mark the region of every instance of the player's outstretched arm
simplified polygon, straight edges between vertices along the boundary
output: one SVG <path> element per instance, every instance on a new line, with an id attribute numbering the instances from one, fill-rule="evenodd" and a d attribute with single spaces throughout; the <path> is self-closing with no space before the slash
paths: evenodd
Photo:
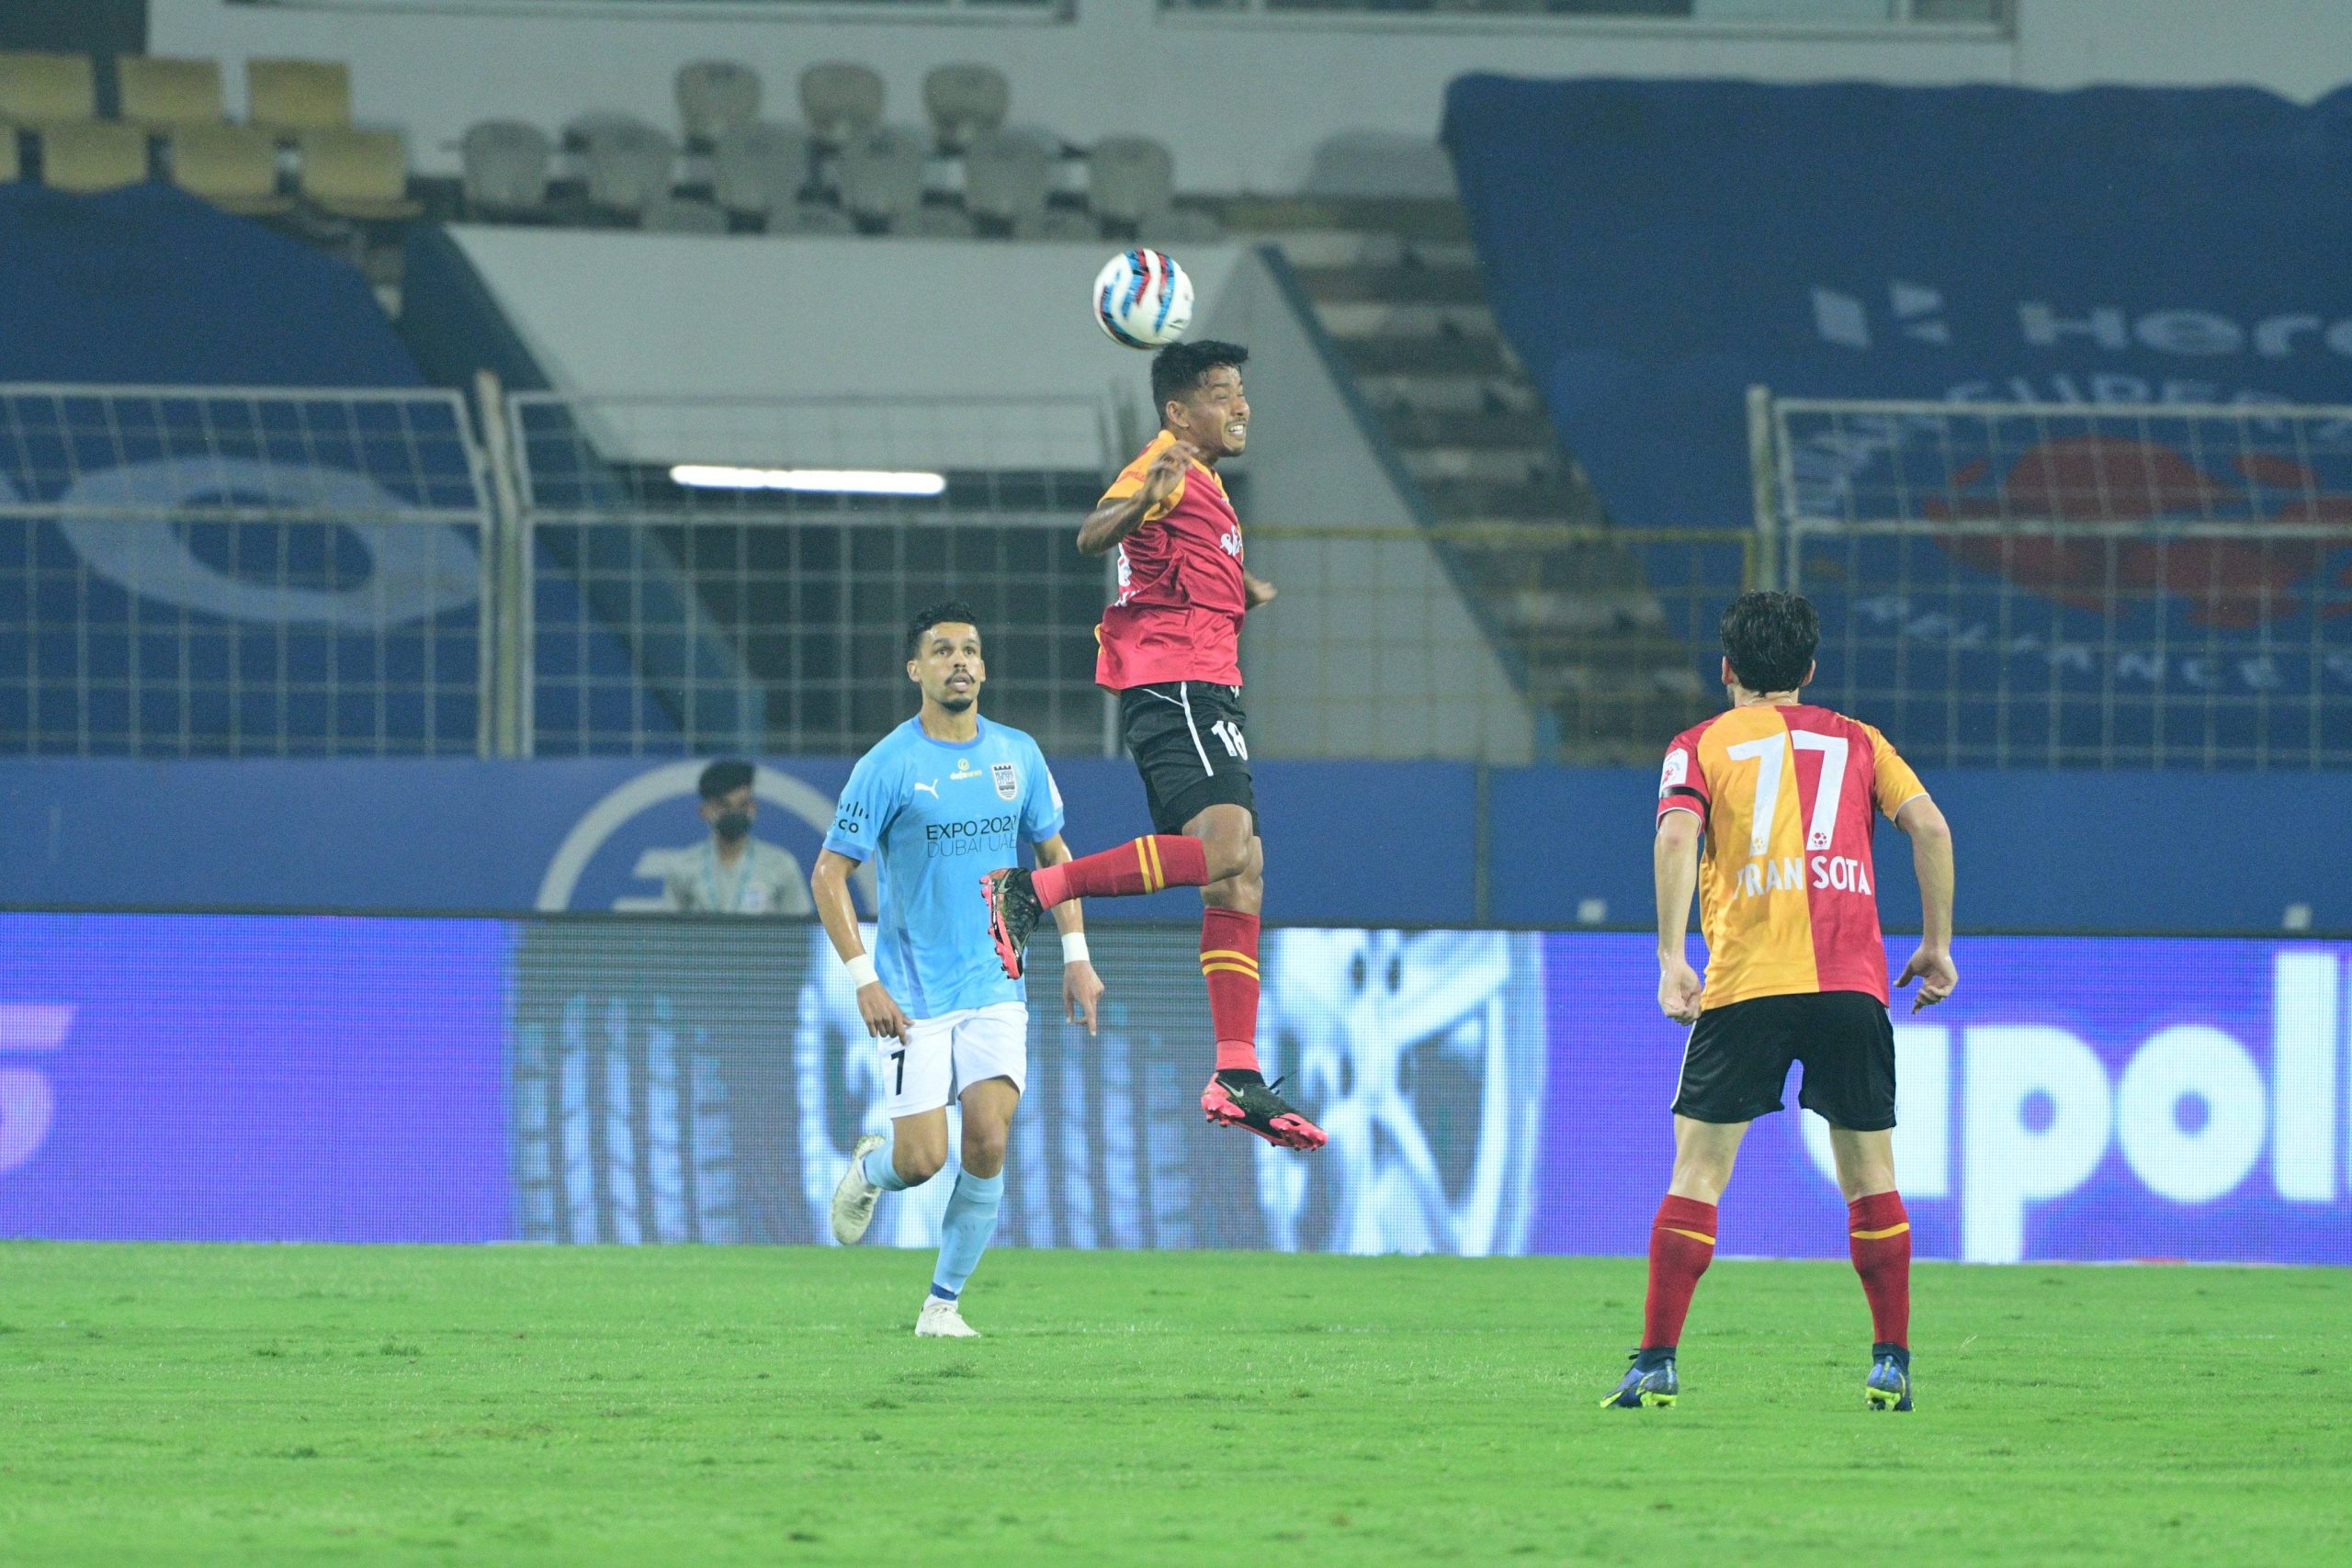
<path id="1" fill-rule="evenodd" d="M 899 1005 L 874 974 L 872 960 L 865 953 L 848 884 L 857 863 L 832 850 L 820 852 L 810 880 L 811 894 L 821 922 L 835 951 L 857 984 L 856 997 L 861 1016 L 872 1036 L 905 1040 L 910 1024 Z"/>
<path id="2" fill-rule="evenodd" d="M 1702 982 L 1685 954 L 1689 915 L 1697 883 L 1696 850 L 1702 828 L 1699 817 L 1687 810 L 1669 810 L 1660 818 L 1654 844 L 1654 862 L 1660 975 L 1658 999 L 1662 1010 L 1678 1023 L 1695 1023 L 1699 1014 Z"/>
<path id="3" fill-rule="evenodd" d="M 1951 954 L 1955 879 L 1954 857 L 1949 823 L 1930 798 L 1921 794 L 1905 802 L 1895 814 L 1895 825 L 1911 839 L 1917 877 L 1922 898 L 1922 942 L 1897 981 L 1898 987 L 1906 987 L 1916 978 L 1921 983 L 1911 1010 L 1915 1013 L 1951 996 L 1959 980 Z"/>
<path id="4" fill-rule="evenodd" d="M 1105 987 L 1091 963 L 1085 943 L 1081 901 L 1073 897 L 1055 906 L 1052 911 L 1064 943 L 1063 997 L 1066 1018 L 1071 1022 L 1083 1021 L 1091 1037 L 1097 1032 L 1098 1004 Z M 1038 865 L 1064 864 L 1073 857 L 1062 836 L 1057 833 L 1035 845 Z"/>

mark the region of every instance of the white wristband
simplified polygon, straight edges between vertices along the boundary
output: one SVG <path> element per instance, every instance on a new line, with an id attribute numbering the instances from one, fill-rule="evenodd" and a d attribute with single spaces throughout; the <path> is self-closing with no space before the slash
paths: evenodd
<path id="1" fill-rule="evenodd" d="M 1063 933 L 1061 938 L 1063 959 L 1066 965 L 1089 961 L 1090 957 L 1086 936 L 1081 932 Z"/>
<path id="2" fill-rule="evenodd" d="M 843 960 L 843 965 L 854 988 L 860 988 L 878 982 L 875 963 L 870 955 L 862 953 Z"/>

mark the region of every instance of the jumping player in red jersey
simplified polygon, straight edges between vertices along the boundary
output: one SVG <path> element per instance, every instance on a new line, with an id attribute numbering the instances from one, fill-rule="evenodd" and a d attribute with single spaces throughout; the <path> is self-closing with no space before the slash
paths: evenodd
<path id="1" fill-rule="evenodd" d="M 993 934 L 1007 974 L 1019 977 L 1025 942 L 1043 911 L 1072 898 L 1134 896 L 1182 886 L 1200 886 L 1205 907 L 1200 949 L 1216 1041 L 1215 1070 L 1201 1100 L 1211 1123 L 1242 1127 L 1277 1145 L 1307 1151 L 1324 1146 L 1326 1134 L 1262 1078 L 1255 1048 L 1263 854 L 1257 829 L 1237 652 L 1243 616 L 1275 597 L 1275 588 L 1245 570 L 1240 524 L 1215 467 L 1245 448 L 1250 412 L 1239 374 L 1249 353 L 1239 344 L 1205 340 L 1163 348 L 1152 362 L 1152 393 L 1164 416 L 1161 432 L 1119 476 L 1078 533 L 1082 554 L 1116 553 L 1118 594 L 1100 624 L 1097 683 L 1119 694 L 1124 735 L 1142 777 L 1156 833 L 1060 865 L 992 872 L 982 882 Z"/>

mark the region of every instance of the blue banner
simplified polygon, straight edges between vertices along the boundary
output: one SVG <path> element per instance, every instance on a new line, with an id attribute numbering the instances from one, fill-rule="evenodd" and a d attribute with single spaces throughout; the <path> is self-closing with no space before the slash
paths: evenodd
<path id="1" fill-rule="evenodd" d="M 628 912 L 657 904 L 668 869 L 708 838 L 693 794 L 700 762 L 616 759 L 567 761 L 0 761 L 0 905 L 313 909 Z M 1265 761 L 1255 765 L 1272 919 L 1313 923 L 1641 927 L 1650 919 L 1655 770 L 1536 768 L 1488 772 L 1482 840 L 1478 772 L 1466 764 Z M 1926 780 L 1955 828 L 1962 929 L 2101 931 L 2352 931 L 2352 835 L 2278 832 L 2346 787 L 2341 774 L 2106 774 L 1939 771 Z M 793 758 L 763 765 L 757 836 L 810 867 L 849 760 Z M 1081 854 L 1131 840 L 1149 820 L 1132 762 L 1098 757 L 1053 760 L 1069 815 L 1065 838 Z M 1907 842 L 1886 828 L 1876 847 L 1883 919 L 1891 930 L 1917 926 L 1917 900 Z M 1198 919 L 1198 897 L 1181 889 L 1145 898 L 1091 901 L 1089 921 Z M 2117 823 L 2191 823 L 2159 852 L 2118 853 Z"/>
<path id="2" fill-rule="evenodd" d="M 1557 429 L 1620 522 L 1643 528 L 1740 528 L 1753 516 L 1744 393 L 2054 405 L 2342 403 L 2352 349 L 2352 92 L 2304 107 L 2262 91 L 1781 86 L 1724 81 L 1521 81 L 1470 75 L 1450 88 L 1445 127 L 1499 323 L 1543 390 Z M 2307 536 L 2264 541 L 2262 527 L 2352 517 L 2352 420 L 2268 431 L 2259 451 L 2233 419 L 2132 432 L 2035 415 L 1959 447 L 1939 420 L 1871 418 L 1797 436 L 1792 465 L 1800 515 L 1838 519 L 1856 493 L 1895 494 L 1915 519 L 1953 523 L 1951 535 L 1841 550 L 1825 593 L 1824 679 L 1921 697 L 1871 715 L 1901 742 L 1946 745 L 1954 760 L 2120 750 L 2198 765 L 2352 747 L 2340 700 L 2352 691 L 2352 547 Z M 2237 523 L 2229 539 L 2006 547 L 1961 525 L 2017 516 L 2087 528 L 2098 521 Z M 1657 549 L 1649 565 L 1664 589 L 1688 576 L 1689 553 Z M 1905 577 L 1939 585 L 1931 604 L 1903 600 Z M 2293 699 L 2315 690 L 2334 694 L 2334 709 Z M 2012 702 L 1970 705 L 1997 682 Z"/>
<path id="3" fill-rule="evenodd" d="M 823 1239 L 828 1196 L 857 1136 L 886 1123 L 888 1065 L 820 930 L 805 921 L 338 919 L 312 917 L 0 915 L 0 1235 L 96 1239 L 811 1243 Z M 1128 924 L 1102 931 L 1094 955 L 1108 987 L 1099 1036 L 1062 1021 L 1053 976 L 1033 976 L 1027 1092 L 1012 1143 L 1003 1239 L 1023 1246 L 1639 1255 L 1671 1164 L 1669 1115 L 1683 1034 L 1657 1013 L 1649 939 L 1624 934 L 1287 928 L 1267 933 L 1261 1055 L 1333 1135 L 1328 1150 L 1305 1157 L 1201 1124 L 1196 1101 L 1208 1055 L 1193 929 Z M 1897 1169 L 1921 1257 L 1993 1263 L 2027 1260 L 2352 1263 L 2346 1044 L 2352 943 L 2011 937 L 1960 942 L 1961 991 L 1928 1014 L 1898 1013 Z M 1821 1122 L 1792 1108 L 1754 1124 L 1722 1212 L 1726 1256 L 1841 1257 L 1847 1230 Z M 944 1182 L 886 1201 L 874 1239 L 915 1247 L 935 1242 Z"/>

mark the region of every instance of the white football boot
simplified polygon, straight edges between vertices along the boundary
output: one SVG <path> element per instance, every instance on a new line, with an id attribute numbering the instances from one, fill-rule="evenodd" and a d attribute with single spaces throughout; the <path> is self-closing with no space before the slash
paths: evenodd
<path id="1" fill-rule="evenodd" d="M 836 1187 L 830 1207 L 831 1228 L 837 1241 L 845 1247 L 859 1242 L 870 1225 L 881 1189 L 866 1179 L 863 1168 L 866 1156 L 887 1141 L 880 1134 L 867 1134 L 855 1142 L 847 1168 Z"/>
<path id="2" fill-rule="evenodd" d="M 918 1318 L 914 1332 L 917 1337 L 978 1337 L 979 1334 L 961 1318 L 958 1303 L 927 1295 Z"/>

